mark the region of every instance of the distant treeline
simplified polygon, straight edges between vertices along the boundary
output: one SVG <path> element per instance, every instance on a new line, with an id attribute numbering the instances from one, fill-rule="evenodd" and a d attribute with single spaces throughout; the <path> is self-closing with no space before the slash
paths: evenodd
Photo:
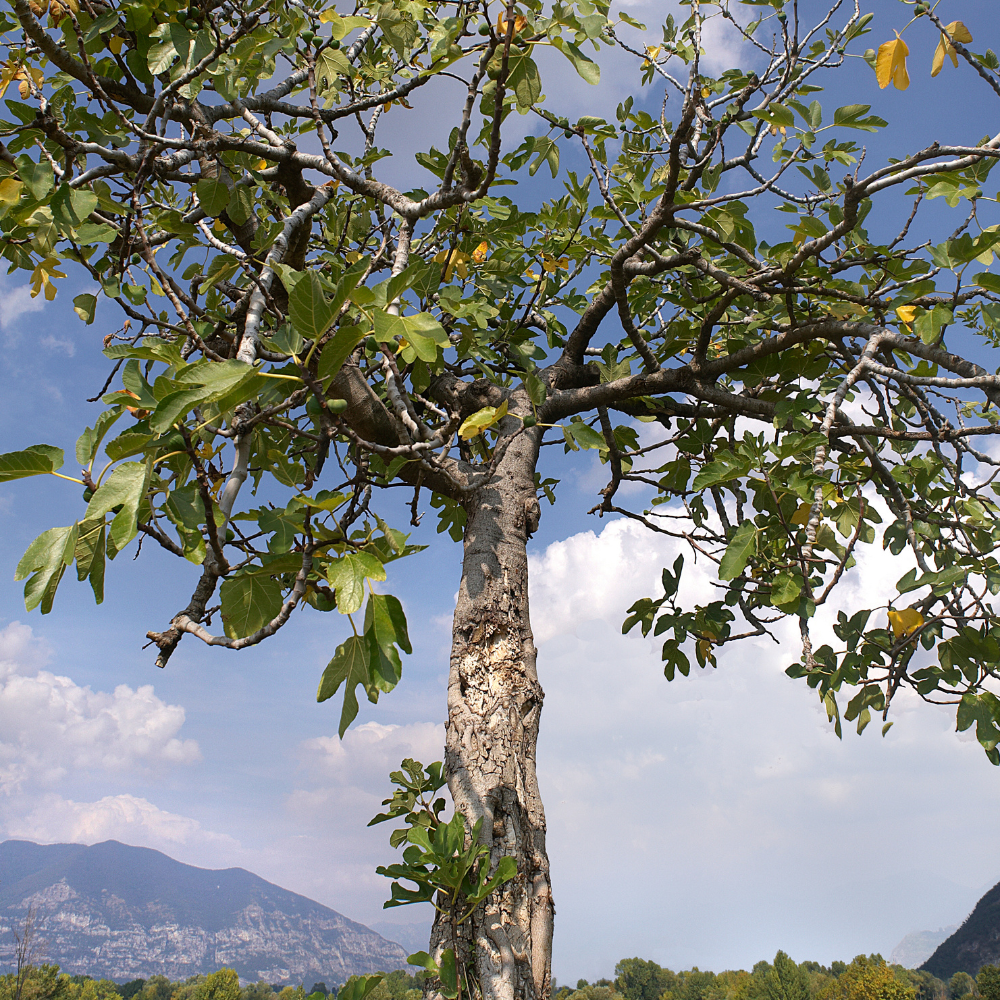
<path id="1" fill-rule="evenodd" d="M 329 989 L 324 982 L 314 983 L 307 994 L 305 985 L 271 984 L 262 981 L 241 986 L 236 971 L 224 968 L 207 975 L 201 974 L 173 982 L 161 975 L 119 983 L 105 979 L 96 980 L 87 976 L 71 976 L 61 972 L 58 965 L 27 966 L 19 976 L 15 973 L 0 976 L 0 1000 L 335 1000 L 338 990 L 336 985 Z M 422 994 L 418 980 L 402 970 L 383 974 L 383 980 L 367 995 L 366 1000 L 421 1000 Z"/>
<path id="2" fill-rule="evenodd" d="M 553 1000 L 975 1000 L 1000 1000 L 1000 970 L 992 966 L 983 967 L 976 979 L 963 972 L 957 973 L 946 983 L 925 972 L 888 965 L 881 955 L 858 956 L 851 963 L 834 962 L 828 967 L 812 962 L 796 963 L 780 950 L 772 963 L 758 962 L 750 972 L 739 970 L 716 973 L 695 968 L 677 973 L 654 962 L 638 958 L 624 959 L 615 966 L 615 980 L 602 979 L 590 984 L 581 978 L 574 987 L 553 983 Z"/>
<path id="3" fill-rule="evenodd" d="M 1000 1000 L 1000 968 L 986 965 L 975 978 L 961 971 L 946 983 L 925 972 L 888 965 L 880 955 L 858 956 L 850 963 L 834 962 L 828 967 L 810 961 L 797 964 L 780 950 L 772 963 L 758 962 L 750 972 L 739 970 L 716 973 L 696 968 L 678 973 L 641 958 L 622 959 L 615 967 L 615 980 L 580 981 L 573 987 L 553 983 L 552 1000 L 980 1000 Z M 315 982 L 307 994 L 305 985 L 271 984 L 262 981 L 241 986 L 236 971 L 226 969 L 173 982 L 163 975 L 121 983 L 62 973 L 57 965 L 45 964 L 0 976 L 0 1000 L 336 1000 L 338 987 Z M 382 981 L 366 996 L 366 1000 L 422 1000 L 421 978 L 399 971 L 384 973 Z"/>

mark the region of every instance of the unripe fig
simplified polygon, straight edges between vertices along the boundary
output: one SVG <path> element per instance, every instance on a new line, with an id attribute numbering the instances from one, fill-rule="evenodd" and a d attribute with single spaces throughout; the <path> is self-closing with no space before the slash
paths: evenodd
<path id="1" fill-rule="evenodd" d="M 322 411 L 322 407 L 318 398 L 313 394 L 308 397 L 306 404 L 306 410 L 307 414 L 315 419 L 319 417 Z"/>
<path id="2" fill-rule="evenodd" d="M 301 32 L 300 36 L 303 41 L 307 44 L 311 43 L 315 37 L 315 33 L 309 29 L 305 31 Z"/>
<path id="3" fill-rule="evenodd" d="M 339 49 L 341 46 L 341 41 L 334 39 L 330 43 L 329 47 L 333 49 Z"/>
<path id="4" fill-rule="evenodd" d="M 490 34 L 490 25 L 484 22 L 478 28 L 478 33 L 481 35 L 486 36 Z"/>
<path id="5" fill-rule="evenodd" d="M 537 419 L 534 414 L 527 414 L 523 419 L 523 426 L 527 428 L 535 426 L 537 422 Z"/>
<path id="6" fill-rule="evenodd" d="M 334 414 L 339 414 L 344 412 L 348 406 L 347 400 L 341 399 L 329 399 L 327 402 L 327 410 Z"/>
<path id="7" fill-rule="evenodd" d="M 92 498 L 94 494 L 94 490 L 88 487 L 84 489 L 83 496 L 83 500 L 88 503 L 89 503 Z"/>

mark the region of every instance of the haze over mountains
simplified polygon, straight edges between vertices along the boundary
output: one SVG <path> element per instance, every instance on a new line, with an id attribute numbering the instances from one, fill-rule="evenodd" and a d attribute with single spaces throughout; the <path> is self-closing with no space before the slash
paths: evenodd
<path id="1" fill-rule="evenodd" d="M 60 965 L 65 972 L 119 980 L 162 974 L 174 980 L 228 966 L 235 969 L 243 980 L 265 980 L 272 983 L 343 983 L 349 975 L 405 968 L 407 953 L 400 945 L 314 901 L 284 889 L 239 868 L 208 870 L 182 864 L 155 850 L 133 847 L 112 841 L 90 846 L 71 844 L 42 845 L 12 840 L 0 844 L 0 925 L 21 926 L 30 907 L 35 907 L 44 958 Z M 0 962 L 8 962 L 13 954 L 13 936 L 0 935 Z"/>

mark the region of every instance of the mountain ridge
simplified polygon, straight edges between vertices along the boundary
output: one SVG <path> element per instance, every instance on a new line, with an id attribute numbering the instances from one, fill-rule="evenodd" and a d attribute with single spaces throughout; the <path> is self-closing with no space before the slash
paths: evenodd
<path id="1" fill-rule="evenodd" d="M 242 868 L 205 869 L 183 864 L 158 851 L 109 841 L 89 846 L 76 844 L 37 845 L 29 841 L 8 840 L 0 844 L 0 919 L 15 927 L 22 923 L 30 908 L 35 908 L 46 959 L 57 963 L 67 972 L 121 980 L 160 974 L 175 980 L 224 966 L 235 968 L 244 981 L 341 983 L 350 975 L 405 968 L 407 952 L 395 942 L 321 904 L 269 882 Z M 9 960 L 14 950 L 10 934 L 0 938 L 0 961 Z"/>

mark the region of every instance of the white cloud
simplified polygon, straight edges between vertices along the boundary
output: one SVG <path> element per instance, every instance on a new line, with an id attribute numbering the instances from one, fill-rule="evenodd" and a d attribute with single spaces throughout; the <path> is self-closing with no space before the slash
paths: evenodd
<path id="1" fill-rule="evenodd" d="M 41 294 L 32 299 L 30 286 L 26 284 L 12 287 L 9 278 L 5 275 L 0 275 L 0 330 L 6 333 L 11 330 L 21 316 L 27 313 L 40 312 L 44 307 L 44 298 Z"/>
<path id="2" fill-rule="evenodd" d="M 166 704 L 155 695 L 151 684 L 134 689 L 120 684 L 111 693 L 97 691 L 39 667 L 46 658 L 44 647 L 33 639 L 30 627 L 15 622 L 0 631 L 0 788 L 9 795 L 30 786 L 51 785 L 74 773 L 101 771 L 105 774 L 143 773 L 152 768 L 189 764 L 201 759 L 197 742 L 177 737 L 186 716 L 182 706 Z"/>
<path id="3" fill-rule="evenodd" d="M 551 545 L 531 558 L 532 618 L 539 649 L 539 675 L 547 695 L 538 755 L 559 921 L 554 970 L 560 979 L 609 974 L 617 958 L 636 953 L 672 966 L 745 967 L 783 947 L 799 959 L 829 960 L 891 947 L 906 932 L 963 918 L 982 890 L 1000 875 L 994 862 L 967 873 L 936 868 L 931 862 L 955 837 L 954 802 L 963 802 L 964 829 L 992 829 L 1000 819 L 995 774 L 978 745 L 955 738 L 953 712 L 927 706 L 905 693 L 894 704 L 895 725 L 882 740 L 876 720 L 860 739 L 850 729 L 837 741 L 813 690 L 783 673 L 800 652 L 794 627 L 779 630 L 780 645 L 762 637 L 721 649 L 720 666 L 668 683 L 662 676 L 658 639 L 619 634 L 626 609 L 637 597 L 661 594 L 659 575 L 684 544 L 623 520 Z M 842 583 L 838 607 L 870 607 L 882 602 L 907 565 L 871 545 Z M 710 575 L 687 554 L 680 595 L 688 608 L 712 594 Z M 818 616 L 817 631 L 828 630 L 834 607 Z M 878 903 L 859 911 L 857 901 L 863 891 Z M 593 900 L 600 900 L 601 920 L 594 920 Z"/>
<path id="4" fill-rule="evenodd" d="M 303 764 L 313 776 L 342 787 L 351 785 L 368 789 L 377 784 L 385 784 L 389 770 L 397 770 L 401 759 L 412 757 L 428 764 L 442 756 L 444 741 L 444 726 L 428 722 L 402 725 L 386 725 L 371 722 L 349 729 L 342 740 L 335 736 L 314 738 L 303 742 L 300 747 Z"/>
<path id="5" fill-rule="evenodd" d="M 93 844 L 112 839 L 168 851 L 184 846 L 238 849 L 240 844 L 234 838 L 204 830 L 197 820 L 160 809 L 146 799 L 129 794 L 106 796 L 95 802 L 74 802 L 52 793 L 43 797 L 36 807 L 27 814 L 7 821 L 8 836 L 44 843 L 63 842 Z"/>
<path id="6" fill-rule="evenodd" d="M 69 357 L 75 356 L 76 348 L 74 342 L 67 338 L 58 338 L 50 334 L 39 340 L 40 345 L 52 353 L 61 353 Z"/>

